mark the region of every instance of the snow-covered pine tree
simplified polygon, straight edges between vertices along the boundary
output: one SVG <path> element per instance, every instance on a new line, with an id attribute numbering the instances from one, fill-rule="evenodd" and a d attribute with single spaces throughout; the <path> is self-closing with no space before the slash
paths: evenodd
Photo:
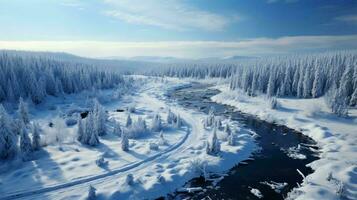
<path id="1" fill-rule="evenodd" d="M 167 124 L 173 124 L 173 123 L 175 120 L 175 116 L 169 108 L 167 118 L 166 122 L 167 120 Z"/>
<path id="2" fill-rule="evenodd" d="M 19 100 L 18 111 L 19 117 L 23 122 L 25 125 L 29 123 L 30 122 L 29 118 L 28 109 L 26 103 L 24 102 L 22 97 L 21 96 Z"/>
<path id="3" fill-rule="evenodd" d="M 219 153 L 221 149 L 220 143 L 217 137 L 216 128 L 213 129 L 213 134 L 211 140 L 211 141 L 209 144 L 207 141 L 208 147 L 206 147 L 206 152 L 211 155 L 215 155 Z"/>
<path id="4" fill-rule="evenodd" d="M 91 133 L 88 143 L 90 146 L 96 146 L 100 143 L 99 140 L 97 128 L 94 128 L 93 132 L 92 130 Z"/>
<path id="5" fill-rule="evenodd" d="M 351 94 L 351 98 L 349 104 L 352 106 L 356 106 L 357 104 L 357 87 L 356 87 L 352 95 Z"/>
<path id="6" fill-rule="evenodd" d="M 122 132 L 121 147 L 123 151 L 129 151 L 129 140 L 126 132 Z"/>
<path id="7" fill-rule="evenodd" d="M 151 128 L 152 131 L 160 131 L 162 128 L 162 124 L 160 116 L 157 114 L 156 113 L 152 121 Z"/>
<path id="8" fill-rule="evenodd" d="M 353 92 L 352 74 L 352 67 L 349 65 L 348 65 L 345 70 L 341 78 L 340 87 L 339 85 L 338 91 L 338 95 L 341 99 L 342 102 L 342 97 L 345 102 L 345 104 L 348 105 L 350 101 L 351 96 L 354 91 Z"/>
<path id="9" fill-rule="evenodd" d="M 228 145 L 233 146 L 237 145 L 236 144 L 235 139 L 235 133 L 231 133 L 228 137 Z"/>
<path id="10" fill-rule="evenodd" d="M 217 129 L 221 129 L 222 128 L 222 124 L 221 119 L 220 117 L 216 117 L 214 121 L 214 127 Z"/>
<path id="11" fill-rule="evenodd" d="M 36 150 L 40 150 L 41 148 L 41 142 L 40 131 L 39 124 L 34 122 L 33 124 L 32 131 L 32 149 L 36 151 Z"/>
<path id="12" fill-rule="evenodd" d="M 132 119 L 130 115 L 130 113 L 129 113 L 126 120 L 126 126 L 127 128 L 131 126 L 132 124 Z"/>
<path id="13" fill-rule="evenodd" d="M 95 146 L 99 144 L 99 139 L 98 135 L 97 130 L 95 127 L 94 113 L 90 112 L 89 113 L 86 120 L 86 126 L 82 140 L 85 144 L 87 144 L 91 146 Z"/>
<path id="14" fill-rule="evenodd" d="M 17 146 L 17 135 L 12 132 L 11 133 L 11 128 L 9 124 L 10 119 L 3 106 L 0 103 L 0 159 L 6 159 L 13 158 L 16 154 L 18 149 Z"/>
<path id="15" fill-rule="evenodd" d="M 106 114 L 103 108 L 100 104 L 98 100 L 96 98 L 94 101 L 94 108 L 93 110 L 95 122 L 95 127 L 99 136 L 102 136 L 106 134 L 106 127 L 105 125 L 107 118 Z"/>
<path id="16" fill-rule="evenodd" d="M 175 126 L 176 128 L 180 128 L 182 125 L 182 120 L 180 116 L 181 115 L 177 115 L 176 122 L 175 121 Z"/>
<path id="17" fill-rule="evenodd" d="M 268 80 L 267 91 L 267 96 L 270 97 L 274 96 L 275 94 L 275 74 L 274 72 L 270 72 L 269 81 Z"/>
<path id="18" fill-rule="evenodd" d="M 87 139 L 85 138 L 87 138 L 85 134 L 86 134 L 86 131 L 84 129 L 81 116 L 79 116 L 77 122 L 78 120 L 77 124 L 78 128 L 77 129 L 77 140 L 82 143 L 85 144 Z"/>
<path id="19" fill-rule="evenodd" d="M 320 97 L 323 93 L 323 87 L 322 76 L 321 72 L 320 67 L 317 67 L 315 71 L 313 84 L 312 91 L 312 97 L 315 98 Z"/>
<path id="20" fill-rule="evenodd" d="M 231 131 L 230 127 L 228 123 L 226 123 L 224 130 L 225 133 L 227 133 L 227 135 L 231 135 L 232 132 Z"/>
<path id="21" fill-rule="evenodd" d="M 308 67 L 306 67 L 305 70 L 303 82 L 303 92 L 302 94 L 304 98 L 310 98 L 311 96 L 311 92 L 312 86 L 311 79 L 312 81 L 310 74 L 310 68 Z"/>
<path id="22" fill-rule="evenodd" d="M 23 123 L 22 125 L 20 139 L 20 148 L 22 159 L 25 161 L 29 160 L 32 152 L 32 148 L 31 141 L 25 126 Z"/>

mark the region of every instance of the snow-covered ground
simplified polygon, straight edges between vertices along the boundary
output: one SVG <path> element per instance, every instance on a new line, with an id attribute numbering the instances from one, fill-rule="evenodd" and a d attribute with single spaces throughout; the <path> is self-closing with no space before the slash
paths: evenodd
<path id="1" fill-rule="evenodd" d="M 32 161 L 22 162 L 0 163 L 0 199 L 22 198 L 29 199 L 70 199 L 87 198 L 89 185 L 95 186 L 99 199 L 133 199 L 154 198 L 172 192 L 181 187 L 189 180 L 200 175 L 203 168 L 208 172 L 223 172 L 229 169 L 241 161 L 248 159 L 255 148 L 254 134 L 227 119 L 223 119 L 223 124 L 229 123 L 232 129 L 237 130 L 235 147 L 228 145 L 223 131 L 218 131 L 218 137 L 221 142 L 221 152 L 218 157 L 206 154 L 206 143 L 212 136 L 212 130 L 204 128 L 202 121 L 206 118 L 206 114 L 185 109 L 167 99 L 165 92 L 174 88 L 187 86 L 190 82 L 172 78 L 165 79 L 136 76 L 136 80 L 141 86 L 125 96 L 115 95 L 116 91 L 110 90 L 100 92 L 99 99 L 108 113 L 109 119 L 107 125 L 108 135 L 100 138 L 101 145 L 94 147 L 85 146 L 75 141 L 77 125 L 67 126 L 64 121 L 74 119 L 74 113 L 86 110 L 90 96 L 85 92 L 75 95 L 66 96 L 66 100 L 53 98 L 38 106 L 31 109 L 31 118 L 39 123 L 44 131 L 43 142 L 47 144 L 42 151 L 34 152 Z M 113 122 L 118 122 L 123 126 L 126 120 L 127 112 L 117 112 L 117 109 L 124 109 L 129 106 L 135 106 L 135 112 L 130 114 L 135 122 L 139 116 L 146 120 L 149 128 L 155 114 L 159 114 L 164 123 L 163 133 L 166 144 L 159 143 L 159 132 L 150 131 L 147 135 L 136 139 L 130 139 L 130 149 L 127 153 L 120 148 L 121 138 L 111 133 Z M 174 113 L 182 118 L 184 123 L 179 129 L 165 123 L 169 108 Z M 96 164 L 96 160 L 102 157 L 108 161 L 107 165 L 101 167 Z M 150 143 L 158 144 L 159 148 L 155 150 L 149 148 Z M 49 127 L 50 122 L 54 123 L 54 128 Z M 133 175 L 133 182 L 127 179 Z"/>
<path id="2" fill-rule="evenodd" d="M 271 109 L 270 101 L 264 96 L 250 97 L 238 91 L 232 92 L 227 84 L 221 84 L 214 87 L 222 91 L 211 99 L 216 102 L 233 106 L 237 108 L 237 110 L 254 115 L 264 120 L 284 125 L 297 130 L 310 137 L 316 141 L 320 148 L 320 159 L 309 164 L 315 172 L 306 177 L 301 187 L 297 188 L 289 194 L 289 198 L 294 199 L 357 199 L 357 109 L 351 110 L 348 118 L 341 118 L 337 117 L 331 113 L 325 103 L 323 98 L 313 99 L 278 98 L 278 105 L 277 109 Z"/>

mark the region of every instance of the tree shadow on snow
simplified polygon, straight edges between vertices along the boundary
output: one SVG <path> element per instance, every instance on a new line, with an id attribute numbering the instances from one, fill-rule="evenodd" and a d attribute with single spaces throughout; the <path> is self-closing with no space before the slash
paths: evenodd
<path id="1" fill-rule="evenodd" d="M 17 159 L 17 161 L 11 161 L 17 163 L 15 168 L 14 166 L 6 171 L 0 174 L 0 177 L 2 180 L 0 184 L 0 192 L 2 195 L 4 197 L 11 193 L 19 193 L 27 191 L 32 191 L 38 189 L 44 188 L 50 185 L 60 184 L 66 181 L 60 168 L 58 163 L 53 160 L 48 152 L 44 150 L 35 151 L 32 155 L 31 160 L 23 162 L 21 159 Z M 40 199 L 47 199 L 45 197 Z"/>

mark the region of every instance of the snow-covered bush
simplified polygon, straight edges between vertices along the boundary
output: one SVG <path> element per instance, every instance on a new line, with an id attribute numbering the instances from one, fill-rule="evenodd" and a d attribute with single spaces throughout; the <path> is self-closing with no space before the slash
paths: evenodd
<path id="1" fill-rule="evenodd" d="M 88 191 L 88 195 L 86 200 L 96 200 L 97 199 L 96 194 L 96 188 L 95 188 L 91 185 L 90 184 Z"/>
<path id="2" fill-rule="evenodd" d="M 159 149 L 159 148 L 158 144 L 150 142 L 148 145 L 149 145 L 149 149 L 151 150 L 158 151 Z"/>
<path id="3" fill-rule="evenodd" d="M 130 186 L 133 186 L 135 184 L 134 179 L 134 178 L 133 174 L 128 174 L 126 177 L 125 183 Z"/>
<path id="4" fill-rule="evenodd" d="M 151 128 L 152 131 L 161 131 L 162 127 L 162 124 L 160 116 L 157 114 L 156 113 L 152 121 Z"/>
<path id="5" fill-rule="evenodd" d="M 102 168 L 108 166 L 108 161 L 105 160 L 104 157 L 101 157 L 99 158 L 95 161 L 97 166 Z"/>
<path id="6" fill-rule="evenodd" d="M 143 118 L 139 117 L 137 121 L 136 121 L 128 128 L 127 129 L 127 137 L 132 138 L 138 138 L 144 136 L 148 134 L 148 130 L 147 127 L 146 122 Z"/>

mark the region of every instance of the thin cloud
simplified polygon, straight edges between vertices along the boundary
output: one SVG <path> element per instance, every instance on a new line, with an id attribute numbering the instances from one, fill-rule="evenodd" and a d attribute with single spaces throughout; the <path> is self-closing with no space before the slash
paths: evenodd
<path id="1" fill-rule="evenodd" d="M 151 42 L 117 42 L 95 41 L 0 41 L 0 47 L 4 49 L 44 51 L 57 51 L 66 52 L 88 57 L 101 57 L 120 56 L 124 57 L 143 56 L 170 56 L 186 58 L 221 57 L 236 55 L 258 56 L 260 55 L 279 54 L 324 50 L 332 50 L 353 49 L 357 49 L 357 35 L 346 35 L 342 36 L 305 36 L 283 37 L 275 39 L 269 38 L 257 38 L 239 41 L 228 42 L 214 41 L 173 41 Z"/>
<path id="2" fill-rule="evenodd" d="M 186 4 L 180 0 L 123 0 L 119 1 L 115 0 L 104 0 L 105 3 L 111 7 L 109 10 L 105 11 L 105 15 L 109 16 L 127 23 L 143 25 L 147 25 L 176 30 L 184 30 L 199 29 L 209 31 L 216 31 L 223 30 L 231 21 L 229 18 L 221 15 L 199 9 Z"/>
<path id="3" fill-rule="evenodd" d="M 357 15 L 343 15 L 345 16 L 340 16 L 335 18 L 335 20 L 344 22 L 352 24 L 357 25 Z"/>

